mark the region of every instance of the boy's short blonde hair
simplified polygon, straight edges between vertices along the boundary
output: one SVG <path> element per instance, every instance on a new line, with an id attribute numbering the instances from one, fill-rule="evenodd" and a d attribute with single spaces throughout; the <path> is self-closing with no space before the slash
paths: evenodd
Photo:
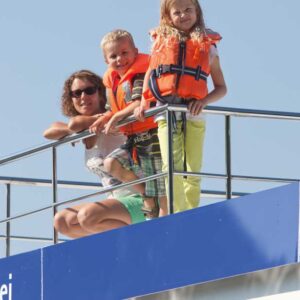
<path id="1" fill-rule="evenodd" d="M 102 39 L 100 45 L 101 49 L 104 51 L 105 45 L 111 42 L 117 41 L 124 38 L 127 38 L 135 49 L 135 44 L 132 36 L 128 31 L 121 29 L 116 29 L 106 34 Z"/>

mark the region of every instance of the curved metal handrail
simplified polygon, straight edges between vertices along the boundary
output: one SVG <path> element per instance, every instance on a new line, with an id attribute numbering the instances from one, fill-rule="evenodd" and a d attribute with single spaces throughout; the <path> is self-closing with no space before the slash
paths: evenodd
<path id="1" fill-rule="evenodd" d="M 41 207 L 41 208 L 23 213 L 1 220 L 0 219 L 0 224 L 2 223 L 6 223 L 10 221 L 34 214 L 40 212 L 53 208 L 67 204 L 80 201 L 86 199 L 96 196 L 111 192 L 115 190 L 141 183 L 148 181 L 157 179 L 158 178 L 163 177 L 167 174 L 165 173 L 162 173 L 158 174 L 147 177 L 134 180 L 127 183 L 122 183 L 117 185 L 105 187 L 100 190 L 100 191 L 68 200 L 63 201 L 59 202 L 53 203 L 50 205 Z"/>
<path id="2" fill-rule="evenodd" d="M 69 143 L 74 143 L 81 140 L 95 135 L 95 133 L 92 133 L 88 130 L 84 130 L 84 131 L 67 136 L 56 141 L 48 142 L 40 146 L 35 147 L 7 157 L 0 159 L 0 166 L 13 162 L 21 158 L 25 158 L 34 154 L 39 153 L 52 148 L 56 148 L 62 145 Z M 145 112 L 145 116 L 146 118 L 157 114 L 166 110 L 167 105 L 164 106 L 152 108 Z M 136 121 L 133 115 L 119 122 L 117 127 L 119 127 Z"/>
<path id="3" fill-rule="evenodd" d="M 300 120 L 300 113 L 263 110 L 246 109 L 226 107 L 214 106 L 208 106 L 202 111 L 205 113 L 232 116 L 248 117 L 267 118 L 285 120 Z M 67 136 L 57 141 L 47 143 L 37 147 L 32 148 L 28 150 L 0 159 L 0 166 L 4 165 L 8 163 L 46 150 L 55 147 L 65 144 L 74 142 L 79 141 L 85 138 L 95 135 L 94 133 L 90 133 L 87 129 L 85 131 Z M 168 105 L 161 106 L 149 109 L 145 114 L 145 117 L 149 117 L 165 111 L 166 111 Z M 135 121 L 136 120 L 132 114 L 124 120 L 118 123 L 118 126 L 122 126 Z M 187 111 L 186 107 L 182 105 L 173 105 L 168 108 L 173 111 Z"/>
<path id="4" fill-rule="evenodd" d="M 242 180 L 252 180 L 278 182 L 291 182 L 300 181 L 298 179 L 251 176 L 237 175 L 231 174 L 230 131 L 230 116 L 241 117 L 250 117 L 285 120 L 300 120 L 300 113 L 274 111 L 233 108 L 228 107 L 208 106 L 202 112 L 213 114 L 224 115 L 226 119 L 226 151 L 227 155 L 226 164 L 226 174 L 196 173 L 179 172 L 171 170 L 171 174 L 180 175 L 186 175 L 207 177 L 227 180 L 227 191 L 226 193 L 229 199 L 232 193 L 231 188 L 231 179 Z M 13 220 L 49 209 L 54 209 L 59 206 L 75 202 L 109 192 L 114 190 L 168 175 L 170 179 L 170 174 L 162 173 L 145 178 L 139 179 L 129 183 L 125 183 L 115 186 L 103 188 L 97 192 L 61 202 L 56 202 L 56 198 L 52 204 L 39 209 L 14 216 L 10 216 L 5 219 L 0 220 L 0 224 L 5 222 L 9 227 L 9 222 Z M 56 156 L 55 149 L 61 145 L 75 142 L 94 135 L 87 130 L 86 131 L 71 135 L 57 141 L 47 143 L 43 145 L 0 159 L 0 166 L 13 162 L 20 159 L 49 149 L 53 149 L 53 161 Z M 98 189 L 102 185 L 94 183 L 86 185 L 78 182 L 71 182 L 56 180 L 56 161 L 53 164 L 53 176 L 52 180 L 45 180 L 23 179 L 23 183 L 32 184 L 34 180 L 36 185 L 52 186 L 55 193 L 57 187 L 71 187 L 94 188 Z M 163 106 L 152 108 L 145 112 L 145 117 L 149 117 L 163 112 L 178 111 L 186 112 L 188 107 L 181 105 L 163 105 Z M 23 178 L 0 177 L 0 182 L 7 184 L 7 185 L 20 183 Z M 134 116 L 130 116 L 125 120 L 118 122 L 118 127 L 135 121 Z M 10 238 L 8 233 L 5 238 Z"/>

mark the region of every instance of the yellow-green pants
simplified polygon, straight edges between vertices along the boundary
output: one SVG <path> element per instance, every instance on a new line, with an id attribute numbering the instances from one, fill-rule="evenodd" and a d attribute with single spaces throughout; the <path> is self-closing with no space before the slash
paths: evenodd
<path id="1" fill-rule="evenodd" d="M 184 149 L 186 152 L 186 163 L 188 172 L 200 172 L 202 164 L 203 149 L 203 145 L 205 133 L 205 121 L 201 120 L 199 121 L 191 121 L 187 120 L 186 129 L 186 136 L 184 139 L 184 134 L 182 130 L 182 121 L 176 121 L 177 130 L 173 134 L 173 151 L 174 171 L 184 171 Z M 189 176 L 185 178 L 182 176 L 177 175 L 173 177 L 174 183 L 174 212 L 178 212 L 197 207 L 199 206 L 200 194 L 200 177 Z M 158 121 L 158 134 L 161 150 L 163 165 L 163 171 L 166 172 L 168 168 L 168 157 L 167 153 L 168 149 L 168 142 L 167 135 L 168 133 L 166 120 Z M 166 177 L 166 188 L 168 188 L 168 180 Z"/>

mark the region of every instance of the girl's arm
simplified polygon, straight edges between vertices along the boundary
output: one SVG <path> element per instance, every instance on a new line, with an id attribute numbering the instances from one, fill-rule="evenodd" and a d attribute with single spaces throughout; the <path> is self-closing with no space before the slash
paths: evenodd
<path id="1" fill-rule="evenodd" d="M 49 128 L 44 131 L 43 136 L 48 139 L 58 140 L 68 135 L 74 133 L 69 129 L 68 124 L 67 124 L 63 122 L 54 122 Z"/>
<path id="2" fill-rule="evenodd" d="M 188 106 L 189 111 L 193 115 L 198 115 L 206 105 L 217 101 L 221 98 L 227 93 L 227 89 L 220 63 L 219 56 L 216 56 L 213 60 L 211 66 L 211 76 L 214 87 L 214 89 L 203 99 L 201 101 L 197 100 L 191 101 Z"/>
<path id="3" fill-rule="evenodd" d="M 211 65 L 211 77 L 213 82 L 214 88 L 205 98 L 206 104 L 209 104 L 217 101 L 226 95 L 227 91 L 227 89 L 225 81 L 221 67 L 220 63 L 219 56 L 216 56 L 213 60 L 213 61 Z"/>

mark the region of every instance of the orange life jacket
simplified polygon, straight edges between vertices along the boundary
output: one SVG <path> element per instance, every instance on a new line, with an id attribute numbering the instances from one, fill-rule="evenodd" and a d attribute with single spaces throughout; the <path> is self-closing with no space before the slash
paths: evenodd
<path id="1" fill-rule="evenodd" d="M 149 64 L 149 56 L 145 54 L 138 54 L 137 58 L 133 64 L 122 78 L 119 75 L 115 70 L 109 69 L 106 72 L 103 77 L 103 83 L 107 88 L 108 96 L 108 100 L 110 104 L 112 112 L 115 113 L 122 110 L 128 106 L 131 102 L 132 90 L 132 82 L 135 76 L 135 75 L 143 73 L 147 71 Z M 143 122 L 137 121 L 121 127 L 120 129 L 124 134 L 129 135 L 149 130 L 149 129 L 157 127 L 153 117 L 149 117 Z"/>
<path id="2" fill-rule="evenodd" d="M 220 35 L 209 30 L 202 40 L 189 39 L 185 42 L 181 42 L 175 37 L 166 38 L 162 36 L 154 36 L 155 40 L 151 55 L 150 66 L 151 72 L 148 87 L 144 90 L 143 95 L 145 99 L 150 101 L 157 100 L 166 103 L 165 96 L 174 95 L 175 97 L 188 99 L 192 98 L 200 100 L 204 98 L 208 93 L 207 84 L 207 79 L 210 73 L 210 64 L 209 59 L 210 47 L 222 38 Z"/>

